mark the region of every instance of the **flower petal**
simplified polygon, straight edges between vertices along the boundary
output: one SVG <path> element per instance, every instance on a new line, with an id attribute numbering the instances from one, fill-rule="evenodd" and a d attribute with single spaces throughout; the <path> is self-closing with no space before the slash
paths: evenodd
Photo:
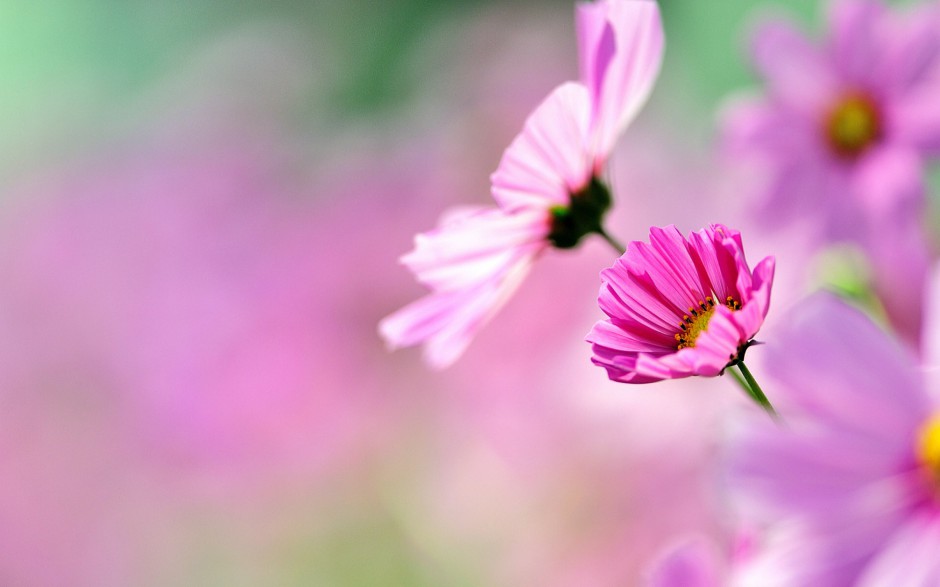
<path id="1" fill-rule="evenodd" d="M 460 356 L 477 332 L 509 298 L 521 282 L 535 257 L 547 247 L 545 221 L 540 211 L 507 214 L 498 209 L 462 210 L 448 215 L 438 229 L 417 237 L 415 250 L 403 257 L 403 261 L 415 273 L 417 280 L 433 288 L 432 292 L 382 320 L 378 329 L 390 347 L 395 348 L 425 343 L 425 359 L 432 367 L 441 368 L 448 366 Z"/>
<path id="2" fill-rule="evenodd" d="M 791 412 L 859 439 L 869 439 L 865 444 L 882 446 L 887 450 L 907 454 L 911 446 L 913 433 L 929 413 L 930 405 L 917 369 L 905 350 L 858 311 L 828 294 L 816 294 L 790 311 L 785 327 L 777 331 L 775 342 L 766 349 L 766 369 L 787 392 L 774 394 L 780 401 L 779 409 L 785 418 Z"/>
<path id="3" fill-rule="evenodd" d="M 476 334 L 510 298 L 527 273 L 535 254 L 519 256 L 498 274 L 474 287 L 454 290 L 433 292 L 383 319 L 379 325 L 379 332 L 392 349 L 424 343 L 424 359 L 431 366 L 440 370 L 450 365 L 460 357 Z"/>
<path id="4" fill-rule="evenodd" d="M 426 233 L 418 234 L 415 238 L 415 248 L 401 258 L 401 262 L 413 272 L 420 283 L 437 290 L 452 290 L 464 288 L 486 280 L 490 276 L 498 273 L 520 255 L 520 250 L 536 249 L 544 242 L 549 230 L 547 215 L 539 211 L 507 214 L 496 208 L 460 208 L 445 213 L 439 226 Z"/>
<path id="5" fill-rule="evenodd" d="M 867 85 L 874 69 L 872 65 L 877 62 L 880 56 L 881 44 L 878 37 L 878 25 L 886 17 L 884 5 L 873 0 L 836 0 L 830 4 L 829 21 L 829 29 L 831 33 L 831 47 L 832 58 L 846 85 Z"/>
<path id="6" fill-rule="evenodd" d="M 860 587 L 929 587 L 940 585 L 940 559 L 937 555 L 937 550 L 940 543 L 940 519 L 936 515 L 922 514 L 912 518 L 889 539 L 888 546 L 878 554 L 868 566 L 856 585 Z"/>
<path id="7" fill-rule="evenodd" d="M 903 14 L 892 14 L 892 18 L 882 22 L 884 26 L 881 36 L 881 54 L 873 72 L 873 78 L 886 88 L 883 93 L 896 97 L 924 84 L 936 85 L 935 77 L 940 56 L 940 6 L 935 3 L 921 3 L 907 8 Z"/>
<path id="8" fill-rule="evenodd" d="M 590 93 L 593 116 L 590 123 L 592 140 L 590 149 L 599 164 L 605 161 L 619 136 L 646 101 L 658 75 L 662 60 L 664 37 L 658 4 L 652 0 L 603 0 L 598 2 L 578 3 L 576 11 L 576 20 L 581 78 Z"/>
<path id="9" fill-rule="evenodd" d="M 536 207 L 546 210 L 555 205 L 567 206 L 571 200 L 569 194 L 585 186 L 593 174 L 592 164 L 585 152 L 590 106 L 587 90 L 580 84 L 569 82 L 556 88 L 533 112 L 525 122 L 523 129 L 506 150 L 497 169 L 491 176 L 492 194 L 499 205 L 507 211 Z"/>
<path id="10" fill-rule="evenodd" d="M 902 144 L 925 152 L 934 156 L 940 155 L 940 110 L 937 106 L 940 102 L 940 80 L 934 83 L 923 84 L 888 103 L 886 115 L 890 125 L 890 131 L 894 139 Z"/>
<path id="11" fill-rule="evenodd" d="M 713 545 L 702 537 L 695 537 L 673 546 L 655 563 L 650 572 L 647 587 L 719 587 L 724 584 L 719 567 L 719 555 Z"/>
<path id="12" fill-rule="evenodd" d="M 837 91 L 839 84 L 836 75 L 821 50 L 817 47 L 789 22 L 782 20 L 776 20 L 765 23 L 757 28 L 753 37 L 751 49 L 753 63 L 759 74 L 765 78 L 771 96 L 794 110 L 814 117 L 825 108 Z"/>

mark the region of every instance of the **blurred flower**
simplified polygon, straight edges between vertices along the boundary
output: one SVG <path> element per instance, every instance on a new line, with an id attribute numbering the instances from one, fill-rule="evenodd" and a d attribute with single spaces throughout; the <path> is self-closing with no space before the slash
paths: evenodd
<path id="1" fill-rule="evenodd" d="M 940 33 L 940 11 L 934 2 L 906 12 L 890 11 L 876 0 L 835 0 L 831 6 L 828 40 L 817 45 L 784 19 L 767 22 L 756 31 L 751 55 L 758 74 L 766 81 L 766 96 L 741 99 L 728 106 L 724 122 L 725 144 L 734 162 L 751 177 L 759 215 L 768 225 L 803 224 L 812 229 L 815 239 L 827 242 L 848 240 L 857 243 L 873 259 L 873 286 L 894 324 L 907 339 L 917 344 L 926 264 L 921 262 L 930 250 L 921 225 L 925 203 L 923 159 L 940 153 Z"/>
<path id="2" fill-rule="evenodd" d="M 626 383 L 642 383 L 696 375 L 717 376 L 732 362 L 742 358 L 747 345 L 759 329 L 768 311 L 774 270 L 774 259 L 768 256 L 758 264 L 752 274 L 745 259 L 740 232 L 716 224 L 691 234 L 687 240 L 674 226 L 650 229 L 650 244 L 638 241 L 631 242 L 626 253 L 612 266 L 601 273 L 602 283 L 598 303 L 608 318 L 597 323 L 586 339 L 593 344 L 593 363 L 606 368 L 610 379 Z"/>
<path id="3" fill-rule="evenodd" d="M 838 0 L 833 3 L 830 21 L 831 37 L 826 45 L 816 46 L 786 21 L 770 21 L 756 31 L 752 52 L 754 64 L 766 83 L 767 96 L 731 105 L 725 123 L 726 138 L 734 154 L 763 170 L 762 210 L 769 221 L 792 221 L 799 217 L 814 216 L 822 223 L 827 238 L 855 236 L 858 222 L 875 204 L 859 196 L 857 183 L 859 174 L 880 173 L 904 182 L 923 173 L 919 167 L 901 169 L 891 165 L 892 159 L 910 154 L 928 155 L 940 152 L 940 115 L 934 105 L 940 100 L 940 25 L 937 6 L 925 6 L 911 14 L 892 14 L 874 0 Z M 901 193 L 895 197 L 920 197 L 924 194 Z M 906 202 L 889 202 L 902 207 Z"/>
<path id="4" fill-rule="evenodd" d="M 393 348 L 425 343 L 425 360 L 438 369 L 452 364 L 463 352 L 478 330 L 498 311 L 515 290 L 538 254 L 550 247 L 573 248 L 586 234 L 597 233 L 609 239 L 601 222 L 612 201 L 607 187 L 596 177 L 606 161 L 616 139 L 646 99 L 659 70 L 663 40 L 658 8 L 653 0 L 607 0 L 601 3 L 579 5 L 577 15 L 582 83 L 568 82 L 553 90 L 528 118 L 522 131 L 508 147 L 492 180 L 492 191 L 499 208 L 446 213 L 437 230 L 417 236 L 414 251 L 401 260 L 432 293 L 381 321 L 379 331 Z"/>
<path id="5" fill-rule="evenodd" d="M 733 454 L 730 483 L 738 492 L 736 502 L 756 521 L 771 524 L 766 550 L 754 562 L 754 569 L 762 571 L 763 585 L 824 585 L 831 586 L 934 585 L 940 583 L 940 564 L 935 552 L 940 548 L 940 456 L 936 450 L 940 426 L 937 398 L 929 396 L 914 362 L 901 348 L 859 312 L 822 293 L 805 301 L 794 311 L 767 354 L 766 367 L 777 383 L 775 396 L 786 426 L 768 426 L 762 421 L 744 428 Z"/>

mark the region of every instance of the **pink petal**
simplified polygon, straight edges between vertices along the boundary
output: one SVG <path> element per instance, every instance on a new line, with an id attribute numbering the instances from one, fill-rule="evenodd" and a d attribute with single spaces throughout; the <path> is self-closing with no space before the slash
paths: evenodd
<path id="1" fill-rule="evenodd" d="M 878 23 L 886 18 L 885 10 L 881 3 L 873 0 L 836 0 L 830 5 L 829 24 L 831 35 L 831 47 L 832 57 L 837 67 L 847 84 L 866 84 L 873 70 L 872 65 L 877 62 L 881 48 L 878 42 Z"/>
<path id="2" fill-rule="evenodd" d="M 775 268 L 775 257 L 767 257 L 756 266 L 752 275 L 752 283 L 746 300 L 742 308 L 738 311 L 733 313 L 732 318 L 739 330 L 744 341 L 752 339 L 758 332 L 766 317 L 769 308 L 771 292 Z"/>
<path id="3" fill-rule="evenodd" d="M 617 324 L 606 321 L 598 321 L 585 339 L 593 344 L 602 346 L 614 351 L 628 353 L 649 352 L 653 353 L 674 352 L 675 348 L 675 339 L 671 336 L 664 336 L 658 339 L 650 336 L 641 325 L 632 326 L 628 322 L 620 320 Z"/>
<path id="4" fill-rule="evenodd" d="M 581 85 L 571 81 L 556 88 L 535 110 L 526 121 L 523 129 L 506 150 L 498 167 L 491 177 L 493 196 L 502 208 L 508 211 L 535 207 L 547 210 L 552 206 L 569 204 L 569 194 L 585 186 L 593 174 L 592 164 L 585 152 L 590 105 L 587 90 Z"/>
<path id="5" fill-rule="evenodd" d="M 935 156 L 940 155 L 940 108 L 936 105 L 940 104 L 940 80 L 930 84 L 924 84 L 893 100 L 887 104 L 886 114 L 892 139 L 909 146 Z"/>
<path id="6" fill-rule="evenodd" d="M 689 254 L 684 237 L 673 224 L 664 228 L 650 227 L 650 244 L 637 241 L 631 242 L 624 257 L 625 263 L 642 269 L 648 276 L 651 285 L 671 307 L 674 315 L 680 318 L 687 312 L 689 307 L 697 306 L 699 301 L 703 301 L 708 294 L 696 267 Z"/>
<path id="7" fill-rule="evenodd" d="M 940 56 L 940 7 L 935 3 L 915 5 L 907 8 L 903 14 L 892 14 L 890 19 L 882 22 L 880 55 L 873 78 L 894 97 L 913 89 L 918 85 L 936 83 L 931 77 L 936 75 L 937 61 Z"/>
<path id="8" fill-rule="evenodd" d="M 660 69 L 664 40 L 658 5 L 652 0 L 603 0 L 598 2 L 577 4 L 576 20 L 581 78 L 590 93 L 593 116 L 590 123 L 592 140 L 591 151 L 599 164 L 606 160 L 617 139 L 648 98 Z"/>
<path id="9" fill-rule="evenodd" d="M 759 27 L 753 37 L 752 48 L 752 58 L 758 73 L 765 78 L 771 96 L 798 112 L 815 117 L 826 108 L 838 91 L 839 84 L 834 72 L 821 51 L 790 23 L 783 21 L 773 21 Z"/>
<path id="10" fill-rule="evenodd" d="M 741 587 L 782 587 L 803 586 L 856 587 L 856 580 L 874 552 L 879 548 L 884 537 L 895 527 L 896 519 L 891 516 L 859 516 L 851 518 L 841 516 L 834 520 L 820 521 L 816 518 L 811 525 L 804 519 L 790 517 L 785 524 L 779 525 L 756 560 L 748 565 L 749 577 Z"/>
<path id="11" fill-rule="evenodd" d="M 440 226 L 428 232 L 415 236 L 415 248 L 400 259 L 415 275 L 417 280 L 431 288 L 452 290 L 471 286 L 485 280 L 490 276 L 498 273 L 520 255 L 520 249 L 527 250 L 540 247 L 547 236 L 549 227 L 547 214 L 541 211 L 526 211 L 515 214 L 507 214 L 496 208 L 461 208 L 444 213 Z"/>
<path id="12" fill-rule="evenodd" d="M 936 384 L 930 388 L 940 389 L 940 265 L 935 264 L 929 274 L 929 282 L 926 293 L 924 328 L 923 356 L 928 375 Z"/>
<path id="13" fill-rule="evenodd" d="M 419 281 L 432 288 L 433 292 L 380 321 L 379 332 L 392 348 L 425 343 L 425 359 L 434 367 L 445 368 L 460 356 L 475 334 L 498 310 L 517 288 L 536 255 L 548 246 L 546 239 L 547 227 L 544 212 L 539 210 L 507 214 L 499 208 L 459 210 L 446 215 L 440 227 L 416 238 L 416 248 L 402 259 Z"/>
<path id="14" fill-rule="evenodd" d="M 604 281 L 598 299 L 601 309 L 612 318 L 629 318 L 652 330 L 671 336 L 681 320 L 681 314 L 677 314 L 675 309 L 658 291 L 647 273 L 637 274 L 626 267 L 619 259 L 614 266 L 602 272 L 601 276 Z"/>
<path id="15" fill-rule="evenodd" d="M 489 321 L 508 300 L 527 274 L 535 253 L 518 257 L 498 275 L 474 287 L 445 291 L 433 292 L 387 317 L 379 323 L 379 332 L 392 349 L 424 343 L 424 359 L 433 368 L 441 369 L 450 365 L 460 357 L 479 330 Z"/>
<path id="16" fill-rule="evenodd" d="M 697 537 L 676 545 L 669 550 L 655 563 L 650 572 L 647 587 L 720 587 L 724 585 L 719 568 L 720 557 L 713 545 L 705 539 Z"/>
<path id="17" fill-rule="evenodd" d="M 883 447 L 882 452 L 909 453 L 913 433 L 930 412 L 930 404 L 915 364 L 902 347 L 857 310 L 828 294 L 818 294 L 794 307 L 784 322 L 787 327 L 777 330 L 774 342 L 765 346 L 766 370 L 777 380 L 780 391 L 774 397 L 782 414 L 801 414 L 822 426 L 838 430 L 860 442 L 865 438 L 867 445 Z"/>
<path id="18" fill-rule="evenodd" d="M 863 209 L 868 224 L 858 239 L 873 270 L 873 285 L 896 331 L 916 347 L 920 341 L 925 288 L 932 248 L 923 228 L 923 218 L 926 202 L 923 165 L 920 157 L 907 149 L 880 149 L 860 163 L 854 178 L 853 191 L 858 206 Z"/>
<path id="19" fill-rule="evenodd" d="M 940 541 L 940 518 L 934 513 L 924 513 L 911 519 L 896 533 L 888 539 L 888 546 L 875 557 L 857 583 L 858 587 L 933 587 L 940 584 L 940 557 L 937 552 Z"/>
<path id="20" fill-rule="evenodd" d="M 690 253 L 700 266 L 705 275 L 705 291 L 713 291 L 717 297 L 716 303 L 725 303 L 729 296 L 742 304 L 747 302 L 750 288 L 750 276 L 743 249 L 743 244 L 739 232 L 719 224 L 715 224 L 690 235 Z M 742 274 L 748 278 L 746 282 L 739 280 Z"/>

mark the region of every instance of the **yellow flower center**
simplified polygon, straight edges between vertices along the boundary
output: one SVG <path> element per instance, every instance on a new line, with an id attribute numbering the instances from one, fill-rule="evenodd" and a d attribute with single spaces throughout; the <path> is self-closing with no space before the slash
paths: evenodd
<path id="1" fill-rule="evenodd" d="M 708 323 L 714 313 L 715 305 L 714 299 L 710 296 L 703 301 L 699 301 L 698 307 L 690 307 L 679 325 L 681 331 L 674 336 L 677 343 L 677 350 L 694 347 L 697 339 L 701 333 L 707 330 Z M 732 311 L 740 309 L 741 304 L 728 295 L 725 304 Z"/>
<path id="2" fill-rule="evenodd" d="M 826 135 L 829 145 L 838 155 L 846 157 L 854 157 L 860 154 L 881 137 L 881 123 L 879 111 L 873 101 L 863 94 L 850 94 L 837 103 L 830 111 L 826 120 Z"/>
<path id="3" fill-rule="evenodd" d="M 940 489 L 940 413 L 936 414 L 921 427 L 918 435 L 916 447 L 916 454 L 918 461 L 928 473 L 934 485 Z"/>

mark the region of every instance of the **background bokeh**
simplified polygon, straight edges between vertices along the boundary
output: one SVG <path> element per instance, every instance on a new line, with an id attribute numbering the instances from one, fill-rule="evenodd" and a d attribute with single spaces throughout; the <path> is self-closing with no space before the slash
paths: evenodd
<path id="1" fill-rule="evenodd" d="M 431 373 L 413 349 L 388 354 L 375 332 L 378 320 L 423 292 L 395 259 L 450 205 L 487 202 L 490 174 L 530 110 L 557 84 L 576 75 L 572 2 L 419 1 L 333 2 L 179 0 L 146 2 L 4 0 L 0 10 L 0 458 L 0 585 L 608 586 L 637 584 L 649 560 L 678 537 L 699 533 L 727 545 L 738 529 L 724 512 L 714 466 L 725 431 L 720 412 L 750 408 L 729 381 L 672 382 L 635 388 L 611 383 L 591 362 L 583 337 L 596 318 L 597 272 L 614 260 L 604 243 L 592 241 L 574 253 L 551 253 L 454 368 Z M 685 231 L 713 221 L 748 223 L 710 155 L 717 110 L 727 95 L 753 87 L 743 48 L 749 23 L 761 12 L 784 10 L 811 24 L 819 21 L 817 2 L 740 0 L 717 2 L 661 1 L 668 47 L 661 77 L 649 103 L 614 155 L 611 178 L 619 201 L 610 229 L 623 240 L 644 238 L 649 225 L 675 223 Z M 799 244 L 746 235 L 752 262 L 773 251 L 778 255 L 777 300 L 802 287 L 813 268 L 779 259 L 802 259 Z"/>

